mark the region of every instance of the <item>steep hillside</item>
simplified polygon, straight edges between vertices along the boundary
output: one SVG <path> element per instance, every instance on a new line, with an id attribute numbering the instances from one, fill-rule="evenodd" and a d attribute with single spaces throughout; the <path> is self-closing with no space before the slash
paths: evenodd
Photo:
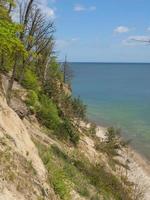
<path id="1" fill-rule="evenodd" d="M 26 200 L 33 199 L 50 199 L 75 200 L 118 199 L 130 200 L 135 199 L 141 199 L 141 195 L 136 190 L 136 194 L 132 183 L 127 180 L 126 171 L 128 166 L 113 159 L 115 152 L 112 142 L 109 147 L 104 147 L 105 141 L 107 138 L 105 134 L 108 131 L 105 129 L 98 129 L 95 133 L 95 126 L 82 122 L 74 121 L 74 124 L 78 123 L 78 131 L 80 135 L 79 143 L 76 145 L 68 141 L 59 138 L 52 130 L 48 129 L 40 124 L 35 115 L 29 112 L 25 117 L 19 117 L 18 114 L 22 113 L 24 109 L 29 110 L 26 106 L 25 101 L 28 92 L 15 82 L 14 87 L 11 105 L 12 109 L 7 104 L 5 96 L 5 85 L 7 85 L 7 79 L 5 75 L 1 78 L 0 101 L 0 149 L 1 153 L 0 164 L 0 190 L 1 188 L 0 197 L 1 200 L 8 199 L 17 200 L 21 199 Z M 119 145 L 118 140 L 115 145 Z M 124 175 L 120 172 L 124 171 Z"/>
<path id="2" fill-rule="evenodd" d="M 12 199 L 16 200 L 17 199 L 41 199 L 44 195 L 46 199 L 58 199 L 54 193 L 53 189 L 47 184 L 47 172 L 41 159 L 38 154 L 38 151 L 31 139 L 31 136 L 26 127 L 22 121 L 16 113 L 7 105 L 5 95 L 5 91 L 1 81 L 0 86 L 0 150 L 1 154 L 0 161 L 0 199 L 4 200 L 5 199 L 11 200 Z"/>

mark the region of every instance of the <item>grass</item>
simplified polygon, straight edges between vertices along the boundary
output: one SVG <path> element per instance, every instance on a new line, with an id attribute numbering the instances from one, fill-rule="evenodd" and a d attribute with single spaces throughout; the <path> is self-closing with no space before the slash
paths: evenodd
<path id="1" fill-rule="evenodd" d="M 55 155 L 58 158 L 62 160 L 63 164 L 63 170 L 68 180 L 72 182 L 74 186 L 74 188 L 81 196 L 88 197 L 90 196 L 90 193 L 88 189 L 87 189 L 89 186 L 89 182 L 88 178 L 85 177 L 74 165 L 74 160 L 70 158 L 67 154 L 62 151 L 56 146 L 52 146 L 52 150 Z"/>
<path id="2" fill-rule="evenodd" d="M 113 198 L 116 200 L 131 200 L 130 193 L 130 188 L 125 187 L 117 177 L 111 173 L 107 171 L 103 166 L 91 164 L 81 153 L 74 154 L 70 155 L 66 153 L 60 149 L 56 146 L 52 146 L 52 147 L 47 149 L 42 144 L 42 146 L 38 144 L 39 151 L 43 161 L 47 168 L 49 173 L 49 180 L 53 185 L 55 192 L 64 200 L 69 199 L 69 192 L 73 189 L 77 191 L 80 195 L 85 197 L 89 199 L 98 199 L 100 193 L 105 199 L 109 199 Z M 94 186 L 95 190 L 96 190 L 97 194 L 91 195 L 91 191 L 89 190 L 90 186 Z"/>
<path id="3" fill-rule="evenodd" d="M 62 200 L 69 200 L 71 199 L 70 194 L 71 190 L 74 190 L 82 196 L 87 197 L 91 196 L 90 195 L 88 189 L 88 184 L 89 184 L 87 179 L 73 164 L 67 154 L 66 154 L 57 147 L 55 146 L 50 147 L 52 148 L 46 148 L 42 145 L 38 143 L 38 147 L 40 155 L 48 171 L 49 177 L 49 183 L 54 186 L 53 187 L 55 192 L 59 195 Z"/>
<path id="4" fill-rule="evenodd" d="M 116 200 L 125 199 L 129 200 L 131 199 L 129 193 L 120 181 L 116 176 L 106 171 L 106 170 L 103 166 L 91 164 L 82 154 L 78 155 L 73 158 L 71 158 L 55 146 L 55 152 L 59 158 L 60 159 L 65 159 L 65 162 L 67 162 L 66 166 L 67 170 L 63 169 L 67 172 L 67 174 L 72 180 L 75 184 L 79 186 L 79 188 L 84 185 L 87 187 L 84 182 L 86 179 L 86 183 L 92 185 L 96 188 L 98 192 L 102 194 L 107 195 L 116 199 Z M 82 191 L 77 191 L 84 196 L 89 196 L 88 191 L 85 190 L 82 194 Z M 76 177 L 77 172 L 79 175 L 80 173 L 80 177 L 79 181 Z M 82 180 L 83 180 L 84 184 L 82 184 Z M 57 148 L 57 152 L 56 149 L 56 147 Z"/>
<path id="5" fill-rule="evenodd" d="M 48 173 L 48 178 L 50 185 L 52 185 L 55 192 L 55 193 L 59 195 L 62 200 L 70 200 L 70 183 L 67 179 L 66 174 L 64 172 L 60 162 L 55 158 L 53 151 L 51 148 L 47 148 L 44 146 L 40 144 L 37 144 L 39 152 L 40 155 L 47 169 Z"/>

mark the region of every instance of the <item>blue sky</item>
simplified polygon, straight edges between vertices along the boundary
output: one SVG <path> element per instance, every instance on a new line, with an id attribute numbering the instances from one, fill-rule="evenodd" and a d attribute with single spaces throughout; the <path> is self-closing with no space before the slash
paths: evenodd
<path id="1" fill-rule="evenodd" d="M 150 0 L 43 0 L 43 9 L 48 15 L 51 18 L 55 21 L 56 31 L 55 35 L 57 54 L 60 60 L 63 60 L 66 53 L 69 61 L 114 62 L 150 62 L 150 46 L 146 41 L 150 41 Z M 138 42 L 142 40 L 143 42 Z"/>

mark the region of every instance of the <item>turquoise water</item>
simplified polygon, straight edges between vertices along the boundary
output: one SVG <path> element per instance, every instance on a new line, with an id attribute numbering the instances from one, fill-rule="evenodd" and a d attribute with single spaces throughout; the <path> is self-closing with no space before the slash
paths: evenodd
<path id="1" fill-rule="evenodd" d="M 112 125 L 116 127 L 121 128 L 123 136 L 127 139 L 132 139 L 131 143 L 134 148 L 150 160 L 150 64 L 126 64 L 88 63 L 71 63 L 74 72 L 73 87 L 73 92 L 75 96 L 80 96 L 88 107 L 88 117 L 93 120 L 100 124 L 103 124 L 108 126 Z"/>

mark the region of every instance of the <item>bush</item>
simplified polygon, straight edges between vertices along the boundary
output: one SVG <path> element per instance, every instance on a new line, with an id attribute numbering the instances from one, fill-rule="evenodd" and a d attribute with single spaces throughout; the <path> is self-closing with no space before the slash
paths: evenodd
<path id="1" fill-rule="evenodd" d="M 88 188 L 88 181 L 86 177 L 84 177 L 84 175 L 78 171 L 78 170 L 73 164 L 74 160 L 73 159 L 71 155 L 71 157 L 59 148 L 55 145 L 52 145 L 51 150 L 52 148 L 52 151 L 55 156 L 59 161 L 62 160 L 63 162 L 63 171 L 65 175 L 66 178 L 73 183 L 74 183 L 74 188 L 79 194 L 83 196 L 88 197 L 90 196 Z"/>
<path id="2" fill-rule="evenodd" d="M 85 119 L 86 115 L 86 105 L 84 105 L 81 99 L 79 98 L 81 97 L 77 97 L 77 98 L 72 99 L 72 108 L 74 113 L 74 117 L 81 118 L 81 119 Z"/>
<path id="3" fill-rule="evenodd" d="M 40 106 L 39 100 L 38 96 L 36 92 L 32 90 L 31 89 L 28 93 L 26 103 L 30 108 L 31 109 L 35 112 L 37 111 Z"/>
<path id="4" fill-rule="evenodd" d="M 73 144 L 77 145 L 79 141 L 80 137 L 79 139 L 79 134 L 78 132 L 72 124 L 68 119 L 64 119 L 64 122 L 60 125 L 59 129 L 60 137 L 62 137 L 62 138 L 70 140 Z"/>
<path id="5" fill-rule="evenodd" d="M 78 96 L 78 98 L 74 98 L 71 96 L 66 95 L 62 95 L 61 98 L 61 106 L 60 108 L 64 116 L 66 116 L 68 118 L 72 118 L 72 119 L 76 118 L 79 119 L 83 119 L 83 121 L 86 117 L 86 107 L 80 99 Z"/>
<path id="6" fill-rule="evenodd" d="M 39 152 L 40 155 L 43 161 L 43 162 L 47 169 L 48 173 L 48 178 L 50 185 L 52 185 L 55 192 L 55 193 L 59 195 L 60 199 L 65 200 L 70 200 L 70 184 L 67 179 L 66 175 L 61 167 L 62 166 L 57 163 L 57 158 L 55 161 L 55 157 L 53 151 L 52 152 L 51 148 L 47 148 L 41 144 L 39 142 L 37 145 Z"/>
<path id="7" fill-rule="evenodd" d="M 22 82 L 22 85 L 27 89 L 32 89 L 30 90 L 38 91 L 39 90 L 39 86 L 38 79 L 35 73 L 29 69 L 26 69 L 24 76 L 24 78 Z"/>
<path id="8" fill-rule="evenodd" d="M 85 176 L 89 178 L 90 182 L 97 190 L 99 192 L 104 195 L 105 195 L 109 196 L 105 199 L 112 199 L 112 197 L 117 200 L 126 199 L 131 200 L 130 193 L 126 192 L 128 191 L 116 176 L 106 170 L 104 167 L 97 164 L 98 165 L 93 165 L 85 160 L 82 159 L 82 161 L 78 160 L 74 160 L 74 164 L 78 170 L 84 174 Z"/>
<path id="9" fill-rule="evenodd" d="M 55 193 L 59 195 L 62 200 L 70 200 L 70 194 L 69 187 L 67 183 L 66 177 L 63 170 L 59 169 L 57 169 L 53 171 L 53 175 L 52 182 L 54 189 L 55 192 L 57 192 Z"/>
<path id="10" fill-rule="evenodd" d="M 54 130 L 59 127 L 61 121 L 58 115 L 58 111 L 56 106 L 52 101 L 50 98 L 45 95 L 41 95 L 39 98 L 40 106 L 38 111 L 37 109 L 37 116 L 39 120 L 40 120 L 43 125 L 50 129 L 54 129 Z"/>

